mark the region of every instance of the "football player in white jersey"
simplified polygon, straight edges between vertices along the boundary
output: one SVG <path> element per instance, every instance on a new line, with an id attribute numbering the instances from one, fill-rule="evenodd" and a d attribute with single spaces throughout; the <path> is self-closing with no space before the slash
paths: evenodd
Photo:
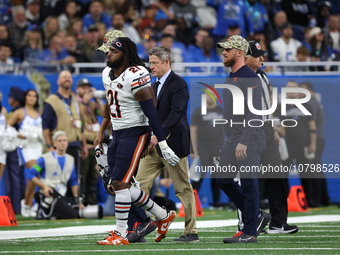
<path id="1" fill-rule="evenodd" d="M 106 111 L 107 113 L 103 120 L 98 136 L 95 141 L 95 145 L 102 143 L 104 133 L 110 121 L 107 116 L 110 116 L 113 129 L 113 138 L 108 149 L 108 161 L 111 177 L 112 184 L 115 191 L 116 198 L 115 203 L 116 225 L 116 230 L 111 232 L 111 236 L 97 243 L 103 245 L 126 245 L 130 243 L 126 237 L 126 226 L 129 212 L 132 203 L 152 213 L 158 221 L 158 229 L 155 241 L 158 242 L 164 238 L 170 224 L 174 219 L 176 215 L 175 211 L 167 211 L 152 201 L 145 192 L 130 183 L 132 177 L 139 164 L 140 157 L 148 146 L 150 139 L 150 126 L 160 142 L 158 143 L 164 157 L 170 164 L 174 165 L 178 163 L 179 159 L 171 149 L 167 145 L 165 136 L 158 117 L 158 113 L 155 107 L 155 100 L 151 86 L 150 76 L 143 63 L 138 56 L 136 46 L 128 37 L 121 37 L 113 41 L 107 54 L 107 66 L 103 72 L 103 81 L 106 93 L 107 102 Z"/>

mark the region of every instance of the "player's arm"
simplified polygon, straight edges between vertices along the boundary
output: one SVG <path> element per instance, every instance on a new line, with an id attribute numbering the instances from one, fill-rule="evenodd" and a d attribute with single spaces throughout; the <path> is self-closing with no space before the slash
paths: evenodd
<path id="1" fill-rule="evenodd" d="M 100 129 L 96 138 L 94 141 L 94 145 L 96 146 L 99 145 L 99 147 L 102 151 L 102 140 L 103 142 L 105 132 L 108 127 L 108 126 L 110 123 L 110 109 L 108 104 L 106 102 L 105 107 L 103 119 L 101 124 Z"/>
<path id="2" fill-rule="evenodd" d="M 175 153 L 168 147 L 162 126 L 158 117 L 158 112 L 154 105 L 155 100 L 154 96 L 152 92 L 152 88 L 149 86 L 141 89 L 135 93 L 135 97 L 139 102 L 144 113 L 148 118 L 152 129 L 158 140 L 158 144 L 162 152 L 164 158 L 172 165 L 176 165 L 179 161 L 179 159 Z"/>

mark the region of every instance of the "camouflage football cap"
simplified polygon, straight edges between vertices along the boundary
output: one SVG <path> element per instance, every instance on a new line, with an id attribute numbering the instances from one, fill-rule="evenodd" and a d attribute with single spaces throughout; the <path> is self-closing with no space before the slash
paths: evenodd
<path id="1" fill-rule="evenodd" d="M 122 31 L 118 30 L 114 30 L 107 32 L 104 37 L 103 42 L 103 43 L 97 50 L 105 53 L 109 52 L 109 48 L 110 48 L 112 42 L 118 38 L 121 37 L 126 37 L 124 33 Z"/>
<path id="2" fill-rule="evenodd" d="M 226 42 L 221 42 L 217 43 L 217 47 L 219 48 L 228 49 L 233 49 L 233 48 L 241 50 L 246 53 L 248 52 L 249 43 L 248 43 L 246 39 L 241 36 L 238 35 L 234 35 L 234 36 L 229 37 Z"/>

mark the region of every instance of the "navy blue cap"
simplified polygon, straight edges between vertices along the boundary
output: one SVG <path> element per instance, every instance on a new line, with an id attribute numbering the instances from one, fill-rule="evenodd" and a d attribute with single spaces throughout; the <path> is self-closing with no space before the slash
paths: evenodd
<path id="1" fill-rule="evenodd" d="M 16 87 L 12 87 L 10 88 L 10 92 L 8 96 L 9 97 L 10 97 L 17 101 L 22 102 L 23 102 L 24 98 L 24 94 L 23 90 L 19 89 L 21 88 Z"/>
<path id="2" fill-rule="evenodd" d="M 125 49 L 124 45 L 121 41 L 120 38 L 118 38 L 112 42 L 111 46 L 118 50 L 122 52 L 124 52 L 124 48 Z"/>

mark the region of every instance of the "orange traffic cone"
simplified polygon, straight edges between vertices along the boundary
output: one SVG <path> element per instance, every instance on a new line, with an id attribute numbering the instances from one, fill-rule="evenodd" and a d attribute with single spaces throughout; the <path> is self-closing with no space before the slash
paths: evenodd
<path id="1" fill-rule="evenodd" d="M 13 208 L 10 200 L 8 196 L 0 196 L 0 226 L 17 226 L 17 222 Z"/>
<path id="2" fill-rule="evenodd" d="M 201 217 L 203 216 L 203 212 L 200 200 L 198 195 L 197 190 L 193 189 L 195 198 L 196 210 L 196 217 Z M 185 217 L 184 208 L 183 209 L 183 205 L 182 203 L 179 211 L 178 216 L 179 217 Z"/>
<path id="3" fill-rule="evenodd" d="M 288 198 L 288 211 L 291 212 L 304 212 L 308 211 L 308 206 L 306 197 L 302 186 L 300 185 L 296 185 L 291 187 Z"/>

